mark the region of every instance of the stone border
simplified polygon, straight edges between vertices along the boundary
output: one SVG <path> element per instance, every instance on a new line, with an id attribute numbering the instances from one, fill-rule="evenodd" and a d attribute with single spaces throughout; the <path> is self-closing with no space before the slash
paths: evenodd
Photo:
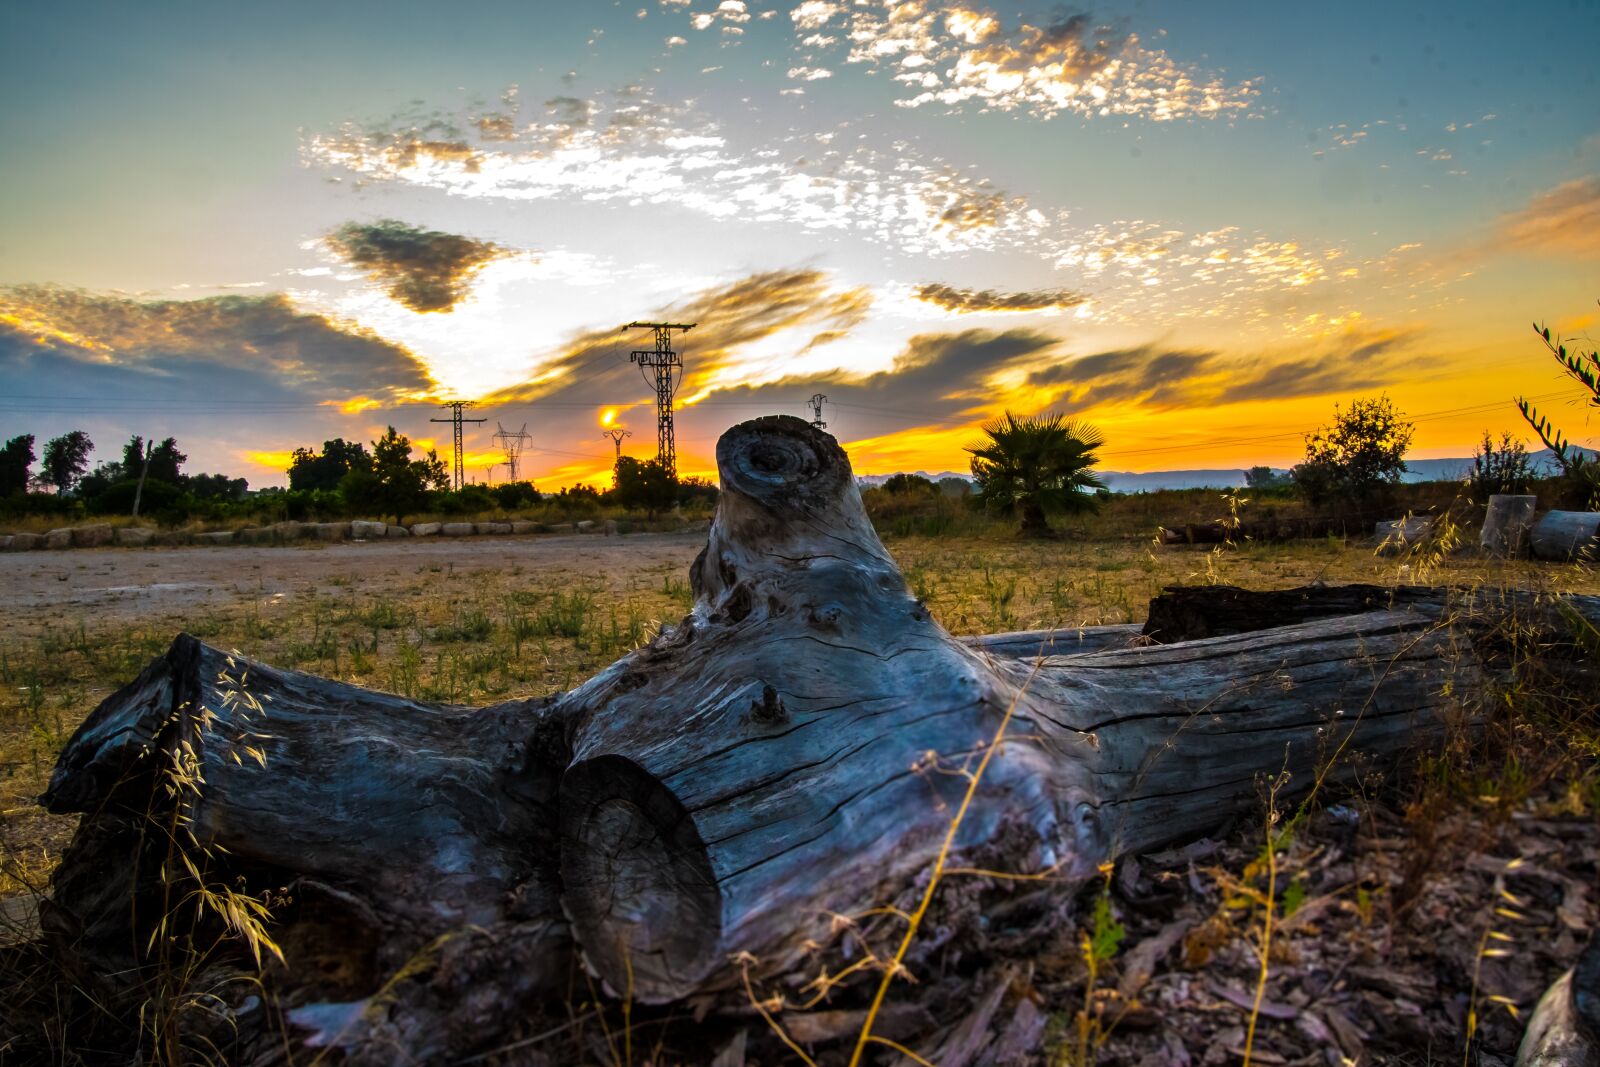
<path id="1" fill-rule="evenodd" d="M 610 537 L 620 533 L 617 519 L 600 521 L 586 520 L 574 523 L 542 524 L 524 520 L 489 522 L 426 522 L 403 526 L 363 520 L 321 523 L 282 522 L 271 525 L 211 532 L 167 531 L 146 527 L 115 527 L 105 524 L 55 529 L 44 533 L 0 534 L 0 551 L 10 552 L 79 547 L 262 544 L 278 545 L 310 541 L 352 542 L 428 537 L 510 536 L 552 534 L 599 534 Z M 683 524 L 676 532 L 699 529 L 697 524 Z"/>

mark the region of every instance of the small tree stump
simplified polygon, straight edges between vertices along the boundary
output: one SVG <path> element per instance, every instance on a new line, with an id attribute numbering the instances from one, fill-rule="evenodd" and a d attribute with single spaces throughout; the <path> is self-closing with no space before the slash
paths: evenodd
<path id="1" fill-rule="evenodd" d="M 1537 505 L 1537 497 L 1530 495 L 1495 494 L 1490 497 L 1480 535 L 1480 546 L 1487 553 L 1494 556 L 1517 558 L 1526 554 L 1528 536 L 1533 524 Z"/>

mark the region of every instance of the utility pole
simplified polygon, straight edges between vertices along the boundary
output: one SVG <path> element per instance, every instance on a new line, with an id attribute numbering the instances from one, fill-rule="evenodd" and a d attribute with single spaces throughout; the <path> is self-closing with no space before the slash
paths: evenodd
<path id="1" fill-rule="evenodd" d="M 139 477 L 132 509 L 132 518 L 138 519 L 143 489 L 146 479 L 151 456 L 152 444 L 151 440 L 144 441 L 143 460 Z"/>
<path id="2" fill-rule="evenodd" d="M 825 429 L 827 424 L 823 421 L 822 414 L 822 405 L 827 399 L 825 395 L 818 393 L 810 397 L 810 403 L 813 409 L 814 417 L 812 421 L 812 425 L 819 430 Z"/>
<path id="3" fill-rule="evenodd" d="M 518 479 L 518 466 L 520 453 L 530 436 L 527 432 L 525 422 L 519 431 L 507 431 L 497 420 L 497 432 L 492 439 L 495 444 L 501 447 L 505 454 L 509 475 L 508 481 L 515 483 Z"/>
<path id="4" fill-rule="evenodd" d="M 463 422 L 482 423 L 488 421 L 482 418 L 474 419 L 464 419 L 463 414 L 464 408 L 470 405 L 470 401 L 452 401 L 445 404 L 452 412 L 452 417 L 448 419 L 434 418 L 429 422 L 440 423 L 450 422 L 453 426 L 453 485 L 458 492 L 464 485 L 463 440 Z"/>
<path id="5" fill-rule="evenodd" d="M 617 469 L 620 464 L 620 451 L 622 440 L 633 435 L 631 431 L 620 426 L 602 430 L 602 436 L 609 438 L 613 441 L 615 448 L 615 455 L 613 471 L 613 481 L 615 486 L 617 477 Z"/>
<path id="6" fill-rule="evenodd" d="M 623 331 L 631 329 L 653 329 L 655 334 L 655 347 L 651 350 L 635 350 L 630 353 L 630 362 L 638 363 L 642 371 L 646 368 L 654 369 L 658 431 L 658 460 L 671 474 L 676 475 L 676 454 L 673 418 L 673 400 L 676 388 L 673 372 L 683 367 L 681 354 L 671 348 L 671 331 L 685 332 L 698 324 L 651 323 L 634 321 L 623 327 Z"/>

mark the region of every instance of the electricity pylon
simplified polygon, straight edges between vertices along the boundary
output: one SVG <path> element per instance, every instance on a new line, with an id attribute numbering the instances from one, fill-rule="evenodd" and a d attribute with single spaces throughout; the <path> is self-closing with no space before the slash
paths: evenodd
<path id="1" fill-rule="evenodd" d="M 508 431 L 497 421 L 497 433 L 491 438 L 495 444 L 501 447 L 506 457 L 506 465 L 509 471 L 509 481 L 515 483 L 518 479 L 518 465 L 521 451 L 531 435 L 526 432 L 526 422 L 519 431 Z"/>
<path id="2" fill-rule="evenodd" d="M 429 421 L 439 423 L 450 422 L 453 426 L 453 480 L 454 488 L 459 491 L 464 484 L 463 441 L 463 422 L 482 423 L 487 419 L 463 419 L 463 409 L 472 403 L 468 401 L 452 401 L 442 405 L 451 409 L 452 417 L 448 419 L 434 418 Z"/>
<path id="3" fill-rule="evenodd" d="M 671 331 L 685 332 L 698 324 L 651 323 L 634 321 L 622 329 L 653 329 L 655 334 L 655 347 L 651 350 L 635 350 L 630 353 L 630 362 L 639 363 L 642 372 L 645 368 L 653 368 L 658 428 L 658 460 L 671 474 L 676 475 L 675 434 L 673 420 L 673 400 L 676 389 L 675 372 L 683 367 L 681 354 L 673 350 L 671 344 Z"/>
<path id="4" fill-rule="evenodd" d="M 822 414 L 822 405 L 828 398 L 824 395 L 819 393 L 813 395 L 810 399 L 810 403 L 813 409 L 814 417 L 812 421 L 812 425 L 819 430 L 825 429 L 827 424 L 823 421 Z"/>
<path id="5" fill-rule="evenodd" d="M 602 430 L 602 435 L 611 439 L 615 447 L 615 456 L 613 470 L 613 485 L 617 484 L 618 469 L 620 465 L 620 449 L 623 438 L 632 436 L 631 431 L 620 426 Z"/>
<path id="6" fill-rule="evenodd" d="M 613 442 L 615 447 L 616 459 L 620 461 L 620 449 L 623 438 L 632 436 L 631 430 L 619 426 L 608 429 L 602 431 L 602 436 L 610 438 Z"/>

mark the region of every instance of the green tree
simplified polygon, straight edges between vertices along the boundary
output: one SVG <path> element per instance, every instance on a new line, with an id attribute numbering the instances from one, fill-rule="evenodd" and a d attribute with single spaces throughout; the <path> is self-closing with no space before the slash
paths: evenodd
<path id="1" fill-rule="evenodd" d="M 1245 473 L 1245 479 L 1246 487 L 1255 490 L 1264 490 L 1280 488 L 1292 485 L 1292 479 L 1275 471 L 1269 466 L 1255 466 L 1248 469 Z"/>
<path id="2" fill-rule="evenodd" d="M 935 483 L 923 476 L 914 474 L 898 473 L 886 479 L 880 487 L 884 492 L 894 495 L 910 494 L 931 495 L 936 491 Z"/>
<path id="3" fill-rule="evenodd" d="M 389 426 L 384 436 L 373 443 L 370 467 L 352 469 L 340 482 L 340 491 L 352 507 L 376 514 L 393 514 L 397 525 L 403 522 L 405 515 L 416 513 L 426 506 L 433 473 L 429 459 L 415 460 L 411 459 L 412 445 L 408 438 Z M 431 462 L 437 464 L 437 455 L 432 455 Z"/>
<path id="4" fill-rule="evenodd" d="M 1053 413 L 1021 418 L 1009 412 L 984 427 L 988 440 L 966 449 L 972 456 L 971 466 L 975 487 L 975 499 L 987 508 L 1019 516 L 1023 535 L 1049 536 L 1048 514 L 1092 510 L 1099 504 L 1092 492 L 1106 488 L 1093 471 L 1097 450 L 1103 442 L 1103 435 L 1094 427 Z"/>
<path id="5" fill-rule="evenodd" d="M 429 448 L 422 460 L 418 461 L 423 467 L 422 476 L 425 484 L 429 489 L 441 492 L 448 491 L 451 487 L 451 477 L 449 471 L 437 452 L 437 448 Z"/>
<path id="6" fill-rule="evenodd" d="M 1406 468 L 1404 456 L 1414 435 L 1414 427 L 1385 394 L 1375 398 L 1353 400 L 1346 411 L 1336 405 L 1333 425 L 1321 427 L 1305 437 L 1306 459 L 1291 471 L 1298 491 L 1316 506 L 1337 502 L 1365 506 L 1375 503 L 1384 489 L 1398 483 Z"/>
<path id="7" fill-rule="evenodd" d="M 197 500 L 238 500 L 244 498 L 248 490 L 248 481 L 243 478 L 232 478 L 223 474 L 201 473 L 184 478 L 188 492 Z"/>
<path id="8" fill-rule="evenodd" d="M 181 487 L 185 483 L 181 473 L 181 465 L 187 461 L 188 456 L 178 450 L 175 438 L 168 437 L 159 444 L 153 444 L 149 451 L 149 464 L 146 481 L 158 481 Z M 120 479 L 138 479 L 144 466 L 146 442 L 140 435 L 133 435 L 124 447 L 120 468 Z"/>
<path id="9" fill-rule="evenodd" d="M 35 439 L 32 434 L 18 436 L 8 440 L 0 451 L 0 498 L 26 492 L 31 475 L 31 467 L 35 460 L 34 445 Z"/>
<path id="10" fill-rule="evenodd" d="M 670 509 L 676 502 L 679 488 L 677 479 L 672 472 L 657 460 L 641 461 L 634 457 L 624 456 L 617 460 L 615 468 L 615 497 L 621 506 L 630 510 L 644 510 L 651 519 L 660 511 Z"/>
<path id="11" fill-rule="evenodd" d="M 296 448 L 288 472 L 290 490 L 332 490 L 338 488 L 343 478 L 353 470 L 370 470 L 372 458 L 361 442 L 348 442 L 341 438 L 325 441 L 321 454 L 312 449 Z"/>
<path id="12" fill-rule="evenodd" d="M 1561 476 L 1563 503 L 1575 508 L 1600 507 L 1600 456 L 1571 445 L 1559 429 L 1551 425 L 1525 397 L 1518 397 L 1516 403 L 1524 418 L 1554 455 L 1562 470 Z M 1560 364 L 1564 373 L 1577 384 L 1585 406 L 1600 408 L 1600 353 L 1592 349 L 1586 353 L 1575 350 L 1569 351 L 1565 343 L 1552 337 L 1549 329 L 1535 324 L 1534 328 L 1551 356 Z"/>
<path id="13" fill-rule="evenodd" d="M 51 440 L 45 446 L 40 481 L 53 487 L 59 495 L 64 495 L 72 489 L 88 468 L 88 456 L 94 446 L 87 434 L 79 429 Z"/>

